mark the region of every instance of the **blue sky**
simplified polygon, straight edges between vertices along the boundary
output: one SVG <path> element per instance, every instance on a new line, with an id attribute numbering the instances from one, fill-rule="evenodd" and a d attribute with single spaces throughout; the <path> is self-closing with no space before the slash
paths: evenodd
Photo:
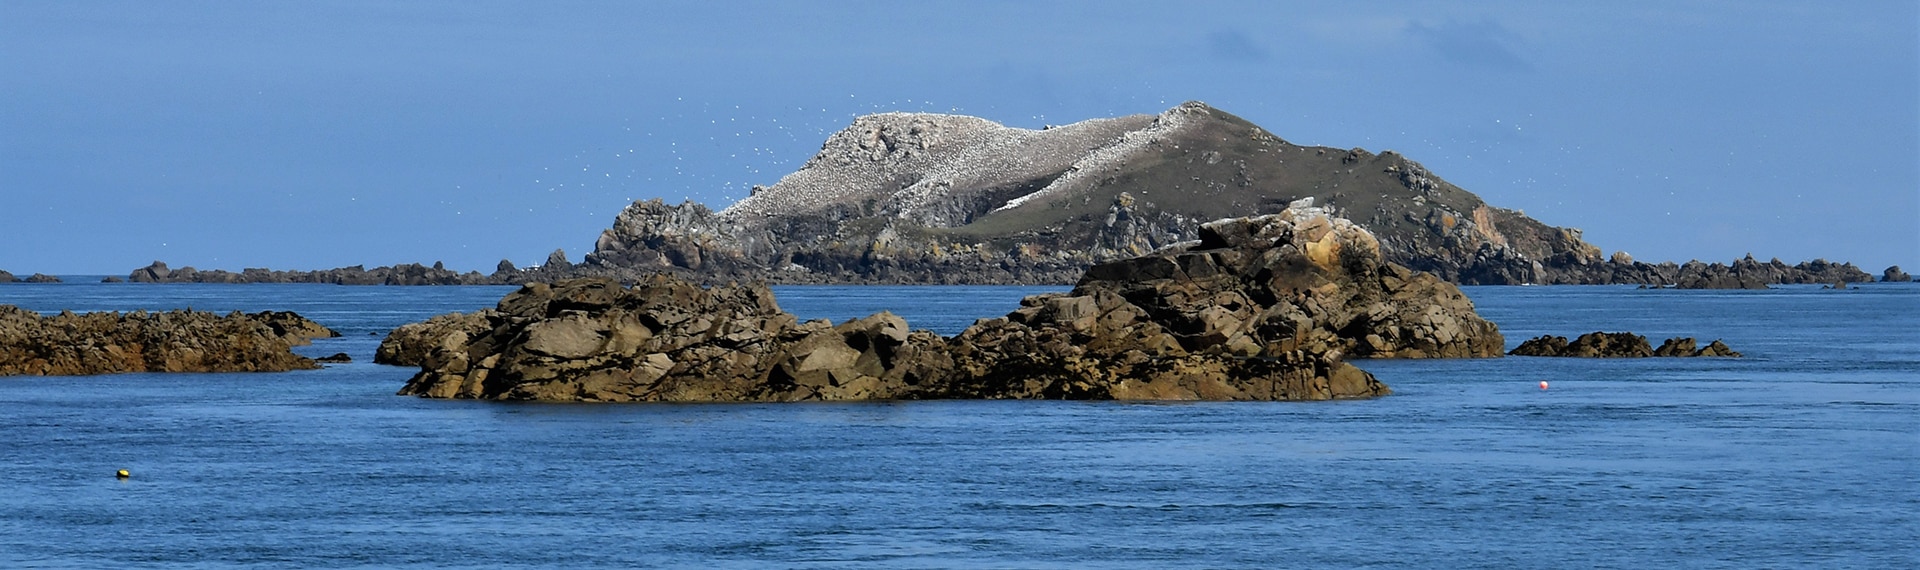
<path id="1" fill-rule="evenodd" d="M 958 112 L 1025 127 L 1160 110 L 1194 98 L 1248 118 L 1293 143 L 1399 151 L 1496 205 L 1520 209 L 1550 224 L 1583 228 L 1589 242 L 1645 260 L 1828 259 L 1920 268 L 1920 3 L 1898 2 L 1202 2 L 1198 3 L 1030 2 L 541 2 L 72 3 L 0 1 L 0 268 L 18 273 L 121 274 L 157 259 L 202 268 L 314 268 L 420 262 L 488 272 L 500 258 L 536 264 L 557 247 L 579 259 L 629 200 L 659 197 L 722 206 L 800 166 L 828 135 L 860 114 L 892 110 Z"/>

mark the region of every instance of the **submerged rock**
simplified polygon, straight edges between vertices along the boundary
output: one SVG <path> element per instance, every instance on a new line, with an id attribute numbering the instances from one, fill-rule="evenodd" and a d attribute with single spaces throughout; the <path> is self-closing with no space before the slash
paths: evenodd
<path id="1" fill-rule="evenodd" d="M 1704 347 L 1696 348 L 1697 341 L 1690 337 L 1667 338 L 1658 349 L 1652 348 L 1646 337 L 1628 332 L 1609 333 L 1596 331 L 1582 335 L 1571 342 L 1562 336 L 1546 335 L 1527 340 L 1508 354 L 1518 356 L 1610 358 L 1669 357 L 1738 357 L 1743 356 L 1717 339 Z"/>
<path id="2" fill-rule="evenodd" d="M 225 316 L 191 311 L 74 314 L 70 312 L 48 317 L 16 307 L 0 305 L 0 375 L 82 375 L 133 372 L 263 372 L 314 369 L 319 365 L 290 351 L 299 333 L 282 334 L 255 316 L 236 312 Z"/>
<path id="3" fill-rule="evenodd" d="M 972 398 L 1308 400 L 1379 396 L 1390 390 L 1342 357 L 1499 357 L 1503 341 L 1494 325 L 1478 317 L 1458 289 L 1434 277 L 1382 262 L 1377 241 L 1357 225 L 1302 204 L 1278 215 L 1206 223 L 1199 241 L 1138 258 L 1094 267 L 1071 293 L 1031 296 L 1004 318 L 984 319 L 951 339 L 911 329 L 903 319 L 886 312 L 836 325 L 826 321 L 801 322 L 781 310 L 764 284 L 705 287 L 668 275 L 654 275 L 631 287 L 596 278 L 527 285 L 485 313 L 443 316 L 396 330 L 382 345 L 389 362 L 419 362 L 422 369 L 400 393 L 443 398 L 580 401 L 773 401 Z"/>

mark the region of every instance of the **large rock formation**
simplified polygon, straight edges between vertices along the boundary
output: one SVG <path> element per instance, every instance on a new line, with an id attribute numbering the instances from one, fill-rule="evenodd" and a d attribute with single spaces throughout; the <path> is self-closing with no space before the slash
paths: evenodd
<path id="1" fill-rule="evenodd" d="M 0 283 L 14 283 L 20 280 L 13 274 L 4 270 L 0 270 Z"/>
<path id="2" fill-rule="evenodd" d="M 48 317 L 12 306 L 0 305 L 0 375 L 82 375 L 133 372 L 262 372 L 313 369 L 319 366 L 311 360 L 291 353 L 291 347 L 324 330 L 303 325 L 278 330 L 267 321 L 284 324 L 308 321 L 290 313 L 230 314 L 225 316 L 189 311 L 75 314 L 70 312 Z"/>
<path id="3" fill-rule="evenodd" d="M 830 138 L 804 167 L 719 213 L 692 202 L 675 207 L 651 200 L 631 205 L 600 238 L 586 265 L 606 270 L 663 269 L 791 282 L 1069 282 L 1094 263 L 1131 257 L 1195 238 L 1207 220 L 1276 212 L 1306 196 L 1352 215 L 1381 238 L 1385 259 L 1470 283 L 1551 282 L 1558 265 L 1604 263 L 1599 249 L 1580 241 L 1578 231 L 1549 227 L 1514 211 L 1494 208 L 1398 154 L 1293 145 L 1233 115 L 1195 102 L 1159 114 L 1099 119 L 1037 131 L 1007 127 L 975 117 L 895 113 L 867 116 Z"/>
<path id="4" fill-rule="evenodd" d="M 764 278 L 776 282 L 1069 283 L 1094 264 L 1131 257 L 1198 237 L 1203 221 L 1277 212 L 1298 199 L 1313 198 L 1368 228 L 1379 238 L 1384 259 L 1463 284 L 1578 283 L 1673 284 L 1681 275 L 1680 265 L 1637 263 L 1621 252 L 1607 258 L 1575 229 L 1548 226 L 1519 212 L 1494 207 L 1398 153 L 1293 145 L 1238 117 L 1194 101 L 1159 114 L 1091 120 L 1037 131 L 1008 127 L 972 116 L 890 113 L 862 117 L 827 140 L 818 154 L 798 170 L 718 213 L 696 203 L 636 202 L 623 211 L 574 273 L 628 278 L 663 270 L 713 282 Z"/>
<path id="5" fill-rule="evenodd" d="M 1362 228 L 1305 205 L 1277 215 L 1204 224 L 1198 240 L 1153 254 L 1094 267 L 1071 293 L 1033 296 L 1007 317 L 983 320 L 951 339 L 909 328 L 900 317 L 883 313 L 837 325 L 824 321 L 801 322 L 779 309 L 765 285 L 725 285 L 708 289 L 659 273 L 628 289 L 607 278 L 529 285 L 503 299 L 493 312 L 442 318 L 397 330 L 387 341 L 396 362 L 419 357 L 423 369 L 400 393 L 434 397 L 606 401 L 757 401 L 966 398 L 1192 399 L 1302 400 L 1380 396 L 1388 389 L 1342 357 L 1498 357 L 1504 340 L 1451 283 L 1381 261 L 1380 244 Z"/>
<path id="6" fill-rule="evenodd" d="M 1912 277 L 1901 269 L 1898 265 L 1887 267 L 1883 272 L 1880 281 L 1885 282 L 1906 282 L 1915 281 Z"/>
<path id="7" fill-rule="evenodd" d="M 28 283 L 45 284 L 60 283 L 63 281 L 55 276 L 39 273 L 34 273 L 23 281 Z"/>
<path id="8" fill-rule="evenodd" d="M 1741 353 L 1736 352 L 1719 340 L 1715 340 L 1705 347 L 1696 347 L 1697 341 L 1690 337 L 1669 338 L 1658 348 L 1652 348 L 1646 337 L 1628 332 L 1609 333 L 1597 331 L 1583 335 L 1570 342 L 1563 336 L 1545 335 L 1527 340 L 1508 354 L 1518 356 L 1608 358 L 1673 357 L 1742 357 Z"/>

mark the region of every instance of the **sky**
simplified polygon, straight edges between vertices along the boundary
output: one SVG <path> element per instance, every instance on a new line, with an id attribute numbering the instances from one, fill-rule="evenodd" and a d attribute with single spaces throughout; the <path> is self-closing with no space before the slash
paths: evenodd
<path id="1" fill-rule="evenodd" d="M 309 269 L 418 262 L 490 272 L 501 258 L 530 266 L 563 247 L 577 263 L 628 202 L 652 198 L 699 201 L 718 209 L 798 168 L 857 115 L 890 111 L 959 112 L 1027 129 L 1124 114 L 1160 112 L 1189 99 L 1209 102 L 1297 144 L 1398 151 L 1490 203 L 1585 232 L 1588 242 L 1644 260 L 1849 260 L 1876 274 L 1890 264 L 1920 270 L 1920 3 L 1908 1 L 1404 2 L 111 2 L 0 1 L 0 268 L 19 274 L 123 274 L 161 259 L 175 267 Z"/>

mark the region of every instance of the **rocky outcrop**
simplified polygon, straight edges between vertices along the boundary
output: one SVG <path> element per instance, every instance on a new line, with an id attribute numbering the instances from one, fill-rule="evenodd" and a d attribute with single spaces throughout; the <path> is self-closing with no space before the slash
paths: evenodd
<path id="1" fill-rule="evenodd" d="M 83 375 L 132 372 L 267 372 L 318 368 L 314 361 L 291 353 L 292 339 L 304 332 L 281 333 L 255 316 L 235 312 L 225 316 L 189 311 L 75 314 L 70 312 L 49 316 L 11 306 L 0 306 L 0 375 Z"/>
<path id="2" fill-rule="evenodd" d="M 1580 336 L 1572 342 L 1561 336 L 1545 335 L 1525 341 L 1508 354 L 1518 356 L 1609 358 L 1671 357 L 1742 357 L 1718 339 L 1705 346 L 1696 348 L 1697 341 L 1690 337 L 1669 338 L 1657 349 L 1653 348 L 1645 337 L 1627 332 L 1610 333 L 1597 331 Z"/>
<path id="3" fill-rule="evenodd" d="M 55 276 L 38 273 L 34 273 L 23 281 L 28 283 L 45 284 L 60 283 L 63 281 Z"/>
<path id="4" fill-rule="evenodd" d="M 1453 284 L 1382 261 L 1378 241 L 1357 225 L 1304 204 L 1277 215 L 1203 224 L 1199 240 L 1137 258 L 1095 266 L 1070 293 L 1031 296 L 1006 317 L 983 320 L 951 339 L 913 329 L 889 312 L 843 323 L 804 322 L 780 310 L 764 284 L 704 287 L 661 273 L 628 288 L 603 277 L 526 286 L 503 299 L 491 313 L 446 316 L 395 331 L 382 346 L 395 362 L 419 359 L 422 369 L 400 393 L 443 398 L 588 401 L 759 401 L 982 398 L 1307 400 L 1380 396 L 1389 390 L 1370 375 L 1345 362 L 1344 357 L 1498 357 L 1504 341 Z"/>
<path id="5" fill-rule="evenodd" d="M 1885 282 L 1907 282 L 1916 281 L 1912 277 L 1901 269 L 1898 265 L 1887 267 L 1883 272 L 1880 281 Z"/>
<path id="6" fill-rule="evenodd" d="M 341 334 L 291 311 L 264 311 L 246 316 L 267 326 L 275 335 L 288 340 L 293 346 L 302 346 L 310 344 L 312 339 L 341 337 Z"/>
<path id="7" fill-rule="evenodd" d="M 452 313 L 433 317 L 424 322 L 405 324 L 393 330 L 382 341 L 375 352 L 374 363 L 402 366 L 420 366 L 433 351 L 440 348 L 455 349 L 465 346 L 468 341 L 490 331 L 493 327 L 490 320 L 501 315 L 497 310 L 488 309 L 471 313 Z"/>
<path id="8" fill-rule="evenodd" d="M 1741 353 L 1734 351 L 1720 340 L 1715 340 L 1703 347 L 1696 347 L 1697 341 L 1690 337 L 1668 338 L 1653 352 L 1653 356 L 1660 357 L 1743 357 Z"/>
<path id="9" fill-rule="evenodd" d="M 0 283 L 14 283 L 20 281 L 14 274 L 0 269 Z"/>
<path id="10" fill-rule="evenodd" d="M 1682 289 L 1765 289 L 1772 284 L 1860 283 L 1874 281 L 1871 275 L 1849 263 L 1834 263 L 1821 259 L 1789 266 L 1777 259 L 1763 264 L 1749 255 L 1730 264 L 1690 262 L 1681 266 L 1666 282 Z"/>

